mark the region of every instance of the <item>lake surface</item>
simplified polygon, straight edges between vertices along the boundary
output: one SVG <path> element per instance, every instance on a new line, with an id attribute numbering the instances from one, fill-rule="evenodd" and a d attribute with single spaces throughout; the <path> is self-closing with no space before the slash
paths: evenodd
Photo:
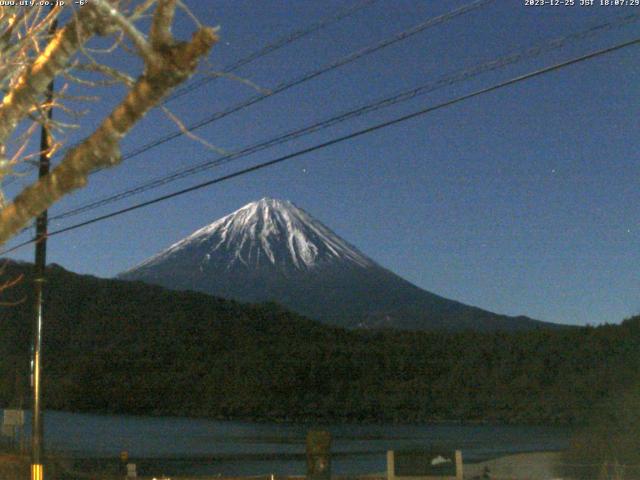
<path id="1" fill-rule="evenodd" d="M 75 457 L 117 458 L 122 450 L 128 451 L 132 462 L 139 463 L 139 473 L 151 475 L 205 474 L 242 475 L 281 474 L 305 474 L 305 436 L 310 426 L 291 424 L 276 424 L 161 417 L 80 414 L 52 411 L 47 411 L 44 417 L 46 449 Z M 512 453 L 543 450 L 559 450 L 568 447 L 570 431 L 562 428 L 542 427 L 467 425 L 358 425 L 341 424 L 321 426 L 331 432 L 333 438 L 332 451 L 332 469 L 335 474 L 356 474 L 386 471 L 386 451 L 391 449 L 426 448 L 433 444 L 462 450 L 465 461 L 486 459 Z"/>

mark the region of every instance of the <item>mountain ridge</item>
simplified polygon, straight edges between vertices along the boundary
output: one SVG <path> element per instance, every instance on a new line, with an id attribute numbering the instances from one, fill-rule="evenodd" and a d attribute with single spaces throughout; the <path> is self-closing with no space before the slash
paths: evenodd
<path id="1" fill-rule="evenodd" d="M 144 415 L 174 415 L 238 420 L 325 423 L 350 422 L 478 422 L 562 424 L 592 419 L 594 407 L 609 394 L 618 399 L 617 388 L 629 387 L 629 378 L 636 378 L 640 369 L 637 346 L 640 335 L 640 317 L 615 325 L 506 333 L 405 332 L 389 330 L 348 330 L 319 324 L 274 304 L 245 305 L 196 292 L 171 291 L 158 286 L 76 274 L 50 264 L 44 294 L 43 388 L 48 409 Z M 17 407 L 29 392 L 29 365 L 34 293 L 34 265 L 6 260 L 2 279 L 23 279 L 0 296 L 0 407 Z"/>

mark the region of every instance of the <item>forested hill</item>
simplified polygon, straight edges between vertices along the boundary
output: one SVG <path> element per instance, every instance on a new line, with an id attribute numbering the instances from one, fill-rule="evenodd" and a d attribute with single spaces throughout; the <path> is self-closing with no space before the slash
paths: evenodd
<path id="1" fill-rule="evenodd" d="M 585 421 L 594 406 L 635 381 L 640 370 L 640 318 L 630 319 L 621 325 L 518 333 L 406 333 L 391 331 L 351 331 L 324 326 L 272 305 L 245 305 L 191 292 L 176 292 L 144 284 L 80 276 L 55 267 L 49 269 L 45 309 L 44 362 L 46 408 L 82 411 L 185 415 L 264 420 L 326 421 L 474 421 L 534 423 L 568 423 Z M 27 297 L 21 305 L 0 307 L 0 403 L 11 406 L 26 390 L 32 299 Z M 28 296 L 28 277 L 1 296 L 3 303 Z M 31 265 L 8 263 L 2 280 L 30 271 Z"/>

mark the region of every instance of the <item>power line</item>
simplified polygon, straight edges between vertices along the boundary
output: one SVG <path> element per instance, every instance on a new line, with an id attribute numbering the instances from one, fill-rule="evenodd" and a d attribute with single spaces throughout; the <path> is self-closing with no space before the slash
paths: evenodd
<path id="1" fill-rule="evenodd" d="M 388 38 L 350 54 L 336 61 L 287 82 L 282 83 L 271 89 L 269 93 L 255 96 L 221 111 L 215 113 L 185 128 L 159 138 L 123 155 L 121 161 L 125 161 L 148 151 L 154 148 L 214 122 L 278 94 L 309 81 L 328 72 L 355 61 L 422 32 L 427 29 L 447 22 L 467 13 L 483 7 L 496 0 L 476 0 L 470 3 L 446 13 L 428 19 L 408 29 L 395 34 Z M 104 170 L 100 169 L 90 173 L 94 174 Z"/>
<path id="2" fill-rule="evenodd" d="M 248 64 L 266 55 L 286 46 L 331 24 L 348 17 L 374 4 L 377 0 L 364 0 L 354 6 L 344 9 L 337 14 L 325 18 L 315 23 L 304 29 L 294 31 L 287 35 L 281 37 L 272 43 L 255 52 L 252 53 L 223 68 L 222 73 L 231 73 Z M 208 77 L 200 80 L 177 90 L 162 103 L 165 104 L 171 101 L 195 90 L 216 80 L 216 77 Z"/>
<path id="3" fill-rule="evenodd" d="M 48 237 L 64 233 L 158 203 L 219 183 L 278 164 L 297 157 L 383 129 L 427 114 L 500 89 L 573 65 L 605 55 L 640 43 L 640 38 L 635 39 L 603 49 L 566 61 L 549 66 L 473 92 L 424 109 L 383 122 L 286 155 L 199 184 L 128 207 L 75 224 L 49 233 Z M 4 255 L 36 241 L 32 239 L 0 253 Z"/>
<path id="4" fill-rule="evenodd" d="M 180 137 L 187 132 L 191 132 L 210 124 L 231 114 L 235 113 L 266 99 L 309 81 L 319 76 L 355 61 L 367 55 L 374 53 L 394 44 L 420 33 L 427 29 L 449 21 L 487 5 L 496 0 L 477 0 L 444 14 L 429 18 L 429 19 L 379 42 L 352 53 L 336 61 L 289 81 L 282 83 L 274 88 L 267 94 L 258 95 L 209 116 L 183 129 L 167 135 L 123 155 L 122 161 L 128 160 L 160 145 Z"/>
<path id="5" fill-rule="evenodd" d="M 175 171 L 170 174 L 151 180 L 117 193 L 87 203 L 53 216 L 50 220 L 58 220 L 74 216 L 147 191 L 247 156 L 262 150 L 329 127 L 345 121 L 416 97 L 456 83 L 465 81 L 481 74 L 511 65 L 526 59 L 533 58 L 549 51 L 563 47 L 570 42 L 587 38 L 607 30 L 639 20 L 640 14 L 631 14 L 594 25 L 587 29 L 548 41 L 519 52 L 514 52 L 490 61 L 485 62 L 443 77 L 438 80 L 394 95 L 301 128 L 293 130 L 270 139 L 246 147 L 216 159 L 206 161 L 193 166 Z"/>
<path id="6" fill-rule="evenodd" d="M 241 110 L 289 89 L 311 80 L 323 74 L 350 63 L 370 54 L 413 36 L 427 29 L 449 21 L 462 15 L 483 7 L 495 0 L 477 0 L 446 13 L 428 19 L 408 29 L 395 34 L 388 38 L 350 54 L 321 68 L 307 73 L 295 79 L 283 83 L 276 87 L 268 94 L 258 95 L 222 111 L 213 114 L 185 128 L 155 140 L 123 155 L 122 161 L 128 160 L 163 144 L 182 136 L 187 132 L 191 132 Z M 91 173 L 96 173 L 102 170 L 98 170 Z"/>
<path id="7" fill-rule="evenodd" d="M 394 44 L 411 37 L 427 29 L 447 22 L 467 13 L 483 7 L 496 0 L 476 0 L 470 3 L 446 13 L 428 19 L 408 29 L 395 34 L 388 38 L 350 54 L 336 61 L 287 82 L 282 83 L 274 88 L 267 94 L 255 96 L 221 111 L 215 113 L 185 128 L 159 138 L 123 155 L 121 161 L 125 161 L 148 151 L 156 147 L 210 124 L 231 114 L 235 113 L 266 99 L 309 81 L 323 74 L 355 61 L 367 55 L 374 53 Z M 62 155 L 76 146 L 75 145 L 63 151 Z M 100 169 L 90 173 L 94 174 L 104 170 Z"/>
<path id="8" fill-rule="evenodd" d="M 217 113 L 195 124 L 154 141 L 124 155 L 121 161 L 125 161 L 160 145 L 213 122 L 277 94 L 313 79 L 327 72 L 338 68 L 351 62 L 413 36 L 427 29 L 449 21 L 467 13 L 483 7 L 496 0 L 476 0 L 449 12 L 430 18 L 412 27 L 379 42 L 352 53 L 343 58 L 291 81 L 282 83 L 268 94 L 255 97 Z M 101 169 L 91 172 L 90 174 L 98 173 Z"/>
<path id="9" fill-rule="evenodd" d="M 294 31 L 277 39 L 273 42 L 223 68 L 221 73 L 232 73 L 242 67 L 291 44 L 334 23 L 346 18 L 374 4 L 378 0 L 363 0 L 353 6 L 343 9 L 336 14 L 324 18 L 302 29 Z M 174 93 L 162 101 L 160 105 L 164 105 L 203 86 L 215 81 L 219 77 L 210 77 L 202 79 L 175 91 Z M 15 182 L 15 177 L 4 183 L 7 186 Z M 65 149 L 62 155 L 79 144 L 75 144 Z M 27 169 L 24 173 L 27 173 L 36 167 Z"/>

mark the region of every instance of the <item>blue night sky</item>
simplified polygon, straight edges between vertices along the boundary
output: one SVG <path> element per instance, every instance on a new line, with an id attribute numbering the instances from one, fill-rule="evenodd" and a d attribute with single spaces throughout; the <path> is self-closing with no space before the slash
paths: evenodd
<path id="1" fill-rule="evenodd" d="M 640 250 L 640 46 L 634 46 L 500 90 L 252 174 L 50 239 L 47 259 L 73 271 L 110 278 L 203 226 L 253 200 L 266 196 L 289 199 L 384 266 L 430 292 L 496 312 L 570 324 L 616 323 L 640 311 L 639 282 Z M 217 147 L 231 151 L 473 66 L 624 15 L 640 14 L 640 7 L 526 7 L 523 0 L 498 0 L 240 111 L 195 132 Z M 235 74 L 264 88 L 273 87 L 471 1 L 380 0 L 354 14 L 242 68 Z M 640 37 L 640 20 L 516 64 L 361 117 L 108 206 L 51 225 L 53 230 L 304 148 L 576 56 Z M 184 0 L 204 24 L 219 25 L 221 38 L 204 69 L 218 70 L 293 31 L 303 28 L 358 2 L 334 1 Z M 189 138 L 180 138 L 129 160 L 114 170 L 94 174 L 85 190 L 70 196 L 50 210 L 52 215 L 178 169 L 218 156 Z M 188 125 L 257 94 L 246 83 L 223 77 L 166 105 Z M 130 134 L 122 148 L 126 153 L 177 128 L 157 109 Z M 100 91 L 107 98 L 86 117 L 80 134 L 87 135 L 122 89 Z M 185 16 L 176 25 L 175 35 L 187 38 L 194 26 Z M 13 254 L 13 258 L 33 260 L 32 245 Z M 28 182 L 27 176 L 6 189 L 9 195 Z M 117 58 L 116 66 L 132 67 L 126 59 Z M 29 238 L 23 234 L 7 247 Z"/>

